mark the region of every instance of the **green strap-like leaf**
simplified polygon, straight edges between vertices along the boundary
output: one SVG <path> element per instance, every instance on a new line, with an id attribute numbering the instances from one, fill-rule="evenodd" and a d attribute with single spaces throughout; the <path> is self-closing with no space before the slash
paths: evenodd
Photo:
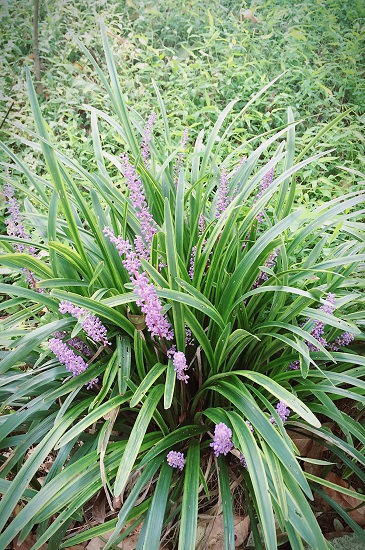
<path id="1" fill-rule="evenodd" d="M 141 400 L 145 395 L 154 382 L 160 377 L 162 373 L 166 370 L 167 366 L 160 363 L 153 366 L 136 390 L 133 395 L 130 402 L 130 407 L 135 407 Z"/>
<path id="2" fill-rule="evenodd" d="M 166 378 L 164 396 L 164 409 L 166 410 L 170 408 L 173 400 L 175 386 L 176 380 L 176 373 L 174 369 L 173 361 L 169 358 L 168 362 Z"/>
<path id="3" fill-rule="evenodd" d="M 38 444 L 35 450 L 22 467 L 15 478 L 8 492 L 4 495 L 0 505 L 0 528 L 2 529 L 24 491 L 28 488 L 29 482 L 35 474 L 42 463 L 54 447 L 54 446 L 61 436 L 81 413 L 87 408 L 90 403 L 90 399 L 85 399 L 84 401 L 65 414 L 60 423 L 56 425 L 49 433 L 48 437 L 44 438 L 42 442 Z M 11 524 L 0 537 L 0 547 L 5 548 L 13 539 L 15 535 L 13 524 Z"/>
<path id="4" fill-rule="evenodd" d="M 234 517 L 233 519 L 233 506 L 231 490 L 229 477 L 227 469 L 226 461 L 222 456 L 218 456 L 218 472 L 219 482 L 222 504 L 224 535 L 225 550 L 234 550 L 235 546 Z"/>
<path id="5" fill-rule="evenodd" d="M 257 503 L 257 511 L 265 543 L 267 550 L 276 550 L 277 546 L 274 517 L 268 483 L 262 458 L 256 442 L 249 428 L 241 417 L 235 412 L 228 411 L 227 413 L 239 443 L 239 447 L 247 463 L 247 467 L 253 487 L 255 499 Z"/>
<path id="6" fill-rule="evenodd" d="M 200 462 L 200 447 L 198 442 L 194 440 L 190 443 L 187 455 L 185 469 L 184 485 L 182 501 L 181 518 L 178 547 L 178 550 L 195 549 L 198 514 L 198 497 Z"/>
<path id="7" fill-rule="evenodd" d="M 148 510 L 148 513 L 143 530 L 143 541 L 141 545 L 139 539 L 136 550 L 159 550 L 160 546 L 160 539 L 165 512 L 168 495 L 170 489 L 171 479 L 173 471 L 172 467 L 168 465 L 166 460 L 162 465 L 158 481 L 154 491 L 152 501 Z"/>
<path id="8" fill-rule="evenodd" d="M 55 447 L 56 449 L 61 447 L 85 430 L 91 425 L 98 420 L 120 405 L 128 400 L 131 396 L 131 391 L 123 396 L 116 396 L 92 411 L 84 418 L 70 429 L 60 440 Z"/>
<path id="9" fill-rule="evenodd" d="M 124 526 L 135 503 L 140 493 L 152 479 L 161 463 L 165 458 L 161 456 L 157 457 L 146 465 L 146 466 L 134 484 L 132 489 L 118 515 L 118 521 L 114 531 L 103 550 L 110 550 L 113 548 L 113 544 L 118 537 L 121 530 Z"/>
<path id="10" fill-rule="evenodd" d="M 160 399 L 163 393 L 164 385 L 158 385 L 153 388 L 147 397 L 139 413 L 129 437 L 116 477 L 114 488 L 114 494 L 119 495 L 124 489 L 134 465 L 135 460 L 138 454 L 147 429 Z"/>

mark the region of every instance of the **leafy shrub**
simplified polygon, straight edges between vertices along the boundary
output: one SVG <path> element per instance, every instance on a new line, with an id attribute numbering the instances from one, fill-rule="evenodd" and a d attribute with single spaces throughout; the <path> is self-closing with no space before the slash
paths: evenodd
<path id="1" fill-rule="evenodd" d="M 302 548 L 302 540 L 319 550 L 331 547 L 322 534 L 310 501 L 319 492 L 363 540 L 363 532 L 348 513 L 320 487 L 334 487 L 326 477 L 336 462 L 345 468 L 344 478 L 364 480 L 363 429 L 339 407 L 342 397 L 364 404 L 364 358 L 346 345 L 361 338 L 362 281 L 356 277 L 356 268 L 365 258 L 358 208 L 365 196 L 352 192 L 309 211 L 293 206 L 297 174 L 328 154 L 328 150 L 306 157 L 315 140 L 295 157 L 295 124 L 289 108 L 287 125 L 269 137 L 258 136 L 261 142 L 246 159 L 242 155 L 246 143 L 222 155 L 233 126 L 225 124 L 234 102 L 225 107 L 207 137 L 201 131 L 193 144 L 184 132 L 180 146 L 173 143 L 164 104 L 155 86 L 163 132 L 153 136 L 154 114 L 146 121 L 128 109 L 120 89 L 113 59 L 103 30 L 108 76 L 83 45 L 79 45 L 103 82 L 117 117 L 90 106 L 93 146 L 98 171 L 89 172 L 73 158 L 61 152 L 42 117 L 28 71 L 28 87 L 37 130 L 29 134 L 39 141 L 49 172 L 39 177 L 3 143 L 13 164 L 7 175 L 8 236 L 1 236 L 3 265 L 23 275 L 13 285 L 1 283 L 2 309 L 8 313 L 1 336 L 4 347 L 0 369 L 2 373 L 1 466 L 0 544 L 4 548 L 20 533 L 19 541 L 37 526 L 36 549 L 49 540 L 49 548 L 68 547 L 115 529 L 104 548 L 110 548 L 143 521 L 138 548 L 157 548 L 168 530 L 178 548 L 195 548 L 198 513 L 223 509 L 225 548 L 234 548 L 233 500 L 229 481 L 240 478 L 257 547 L 277 548 L 276 522 L 295 548 Z M 320 476 L 305 470 L 306 457 L 299 454 L 283 423 L 294 431 L 303 432 L 322 442 L 327 451 Z M 68 527 L 83 524 L 86 504 L 104 489 L 111 508 L 120 509 L 117 517 L 69 536 Z M 100 119 L 110 124 L 122 154 L 120 160 L 103 149 L 98 128 Z M 38 470 L 51 453 L 52 465 L 42 486 L 37 481 Z M 335 489 L 364 502 L 365 496 L 335 484 Z M 267 86 L 240 111 L 241 117 L 271 85 Z M 23 218 L 16 197 L 19 191 L 25 195 Z M 23 503 L 10 523 L 13 510 L 19 501 Z M 17 175 L 28 178 L 25 186 Z"/>

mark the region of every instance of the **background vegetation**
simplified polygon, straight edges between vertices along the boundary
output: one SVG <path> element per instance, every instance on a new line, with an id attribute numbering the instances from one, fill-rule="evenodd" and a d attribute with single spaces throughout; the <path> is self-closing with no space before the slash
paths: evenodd
<path id="1" fill-rule="evenodd" d="M 257 24 L 242 19 L 241 12 L 247 5 L 233 0 L 205 2 L 198 0 L 184 2 L 132 0 L 122 1 L 102 0 L 50 0 L 40 2 L 39 41 L 44 91 L 41 109 L 63 148 L 70 150 L 85 167 L 93 162 L 88 104 L 109 110 L 110 103 L 92 69 L 72 37 L 77 36 L 92 52 L 95 59 L 105 68 L 99 30 L 100 17 L 105 18 L 127 102 L 143 116 L 149 114 L 155 99 L 151 78 L 156 81 L 166 104 L 173 132 L 178 135 L 189 125 L 191 138 L 195 128 L 210 128 L 218 113 L 233 99 L 239 99 L 232 113 L 232 118 L 252 96 L 275 77 L 286 71 L 270 93 L 257 102 L 236 123 L 235 141 L 230 142 L 232 147 L 286 122 L 286 107 L 291 105 L 296 120 L 304 120 L 297 128 L 299 148 L 308 143 L 321 128 L 342 112 L 350 111 L 325 137 L 327 149 L 336 148 L 326 172 L 314 165 L 302 173 L 297 199 L 303 203 L 327 200 L 353 183 L 352 175 L 335 169 L 336 164 L 357 170 L 364 161 L 363 106 L 365 102 L 364 71 L 365 8 L 361 0 L 349 2 L 337 0 L 294 2 L 290 0 L 258 0 L 250 6 L 258 20 Z M 7 123 L 2 127 L 6 143 L 19 147 L 17 123 L 29 125 L 31 115 L 25 87 L 25 64 L 33 68 L 32 2 L 20 0 L 15 3 L 5 1 L 1 6 L 1 24 L 4 31 L 0 38 L 0 47 L 3 53 L 0 73 L 1 111 L 3 116 L 12 104 Z M 41 162 L 25 143 L 23 149 L 24 159 L 37 165 Z M 118 152 L 119 144 L 110 139 L 107 145 L 111 153 Z M 101 132 L 103 139 L 109 130 L 106 126 Z"/>

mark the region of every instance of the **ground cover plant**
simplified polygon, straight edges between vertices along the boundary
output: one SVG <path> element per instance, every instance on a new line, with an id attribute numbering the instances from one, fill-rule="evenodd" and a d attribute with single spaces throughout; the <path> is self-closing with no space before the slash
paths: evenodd
<path id="1" fill-rule="evenodd" d="M 331 154 L 315 137 L 310 147 L 295 152 L 296 123 L 290 107 L 278 131 L 258 134 L 247 157 L 247 144 L 224 145 L 236 137 L 230 113 L 236 104 L 232 100 L 216 119 L 213 128 L 190 139 L 188 129 L 174 142 L 166 110 L 157 85 L 154 111 L 144 118 L 125 103 L 105 27 L 101 30 L 108 72 L 103 71 L 82 43 L 77 43 L 107 92 L 114 114 L 89 106 L 95 170 L 89 170 L 61 148 L 43 118 L 28 70 L 28 88 L 36 129 L 27 129 L 28 145 L 42 152 L 48 172 L 40 175 L 5 144 L 1 146 L 9 160 L 5 177 L 7 236 L 1 236 L 1 264 L 10 270 L 15 284 L 2 283 L 4 321 L 1 358 L 1 463 L 0 545 L 5 548 L 16 536 L 20 542 L 36 529 L 35 550 L 48 542 L 48 548 L 67 548 L 114 529 L 104 548 L 112 548 L 142 523 L 137 548 L 159 548 L 161 539 L 180 549 L 195 548 L 198 515 L 223 513 L 225 548 L 234 548 L 233 480 L 244 493 L 256 547 L 277 548 L 277 525 L 293 548 L 303 548 L 303 540 L 316 549 L 331 548 L 316 519 L 313 495 L 320 495 L 364 542 L 364 533 L 354 518 L 365 498 L 357 489 L 364 480 L 364 427 L 340 406 L 345 398 L 354 406 L 365 404 L 364 359 L 358 351 L 362 341 L 363 279 L 359 275 L 364 259 L 362 193 L 352 191 L 309 210 L 294 204 L 297 179 L 306 168 Z M 119 512 L 101 525 L 86 526 L 86 505 L 102 491 L 111 509 Z M 299 455 L 294 434 L 305 434 L 324 445 L 321 460 Z M 100 135 L 99 126 L 109 123 L 119 155 L 111 154 Z M 340 507 L 328 488 L 354 499 L 356 511 Z M 271 81 L 238 114 L 243 117 L 276 83 Z M 53 461 L 41 487 L 36 475 L 50 453 Z M 313 462 L 319 469 L 311 473 L 305 465 Z M 339 471 L 348 484 L 337 483 Z M 23 209 L 17 197 L 25 197 Z"/>

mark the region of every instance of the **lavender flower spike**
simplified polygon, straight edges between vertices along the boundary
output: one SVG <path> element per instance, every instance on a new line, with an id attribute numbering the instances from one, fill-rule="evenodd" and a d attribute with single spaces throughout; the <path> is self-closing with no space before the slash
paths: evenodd
<path id="1" fill-rule="evenodd" d="M 325 338 L 322 337 L 325 329 L 325 325 L 323 321 L 315 320 L 313 329 L 311 331 L 311 335 L 315 338 L 325 347 L 327 346 L 327 342 Z M 319 310 L 332 315 L 335 309 L 335 295 L 329 292 L 325 300 L 330 303 L 320 306 Z M 307 341 L 307 345 L 310 351 L 316 351 L 319 349 L 313 344 Z"/>
<path id="2" fill-rule="evenodd" d="M 61 340 L 56 338 L 53 338 L 48 341 L 49 349 L 55 354 L 58 360 L 65 365 L 65 368 L 69 371 L 75 376 L 79 375 L 87 369 L 88 365 L 83 359 L 83 358 L 77 355 Z"/>
<path id="3" fill-rule="evenodd" d="M 101 322 L 99 318 L 87 312 L 87 310 L 74 305 L 68 301 L 61 301 L 59 306 L 59 310 L 62 314 L 68 313 L 79 320 L 81 316 L 86 316 L 81 322 L 81 326 L 88 335 L 94 342 L 99 343 L 99 342 L 104 346 L 111 345 L 107 338 L 107 330 Z"/>
<path id="4" fill-rule="evenodd" d="M 240 463 L 246 470 L 248 467 L 246 460 L 243 454 L 241 452 L 240 454 L 240 458 L 239 456 Z"/>
<path id="5" fill-rule="evenodd" d="M 218 190 L 218 194 L 216 214 L 216 218 L 219 218 L 224 211 L 225 211 L 229 204 L 228 199 L 229 186 L 228 181 L 228 173 L 227 169 L 223 167 L 219 186 Z"/>
<path id="6" fill-rule="evenodd" d="M 287 368 L 288 372 L 290 370 L 300 370 L 300 361 L 298 360 L 296 360 L 292 362 Z"/>
<path id="7" fill-rule="evenodd" d="M 255 202 L 261 198 L 264 193 L 268 188 L 272 182 L 273 181 L 274 173 L 274 168 L 273 168 L 267 172 L 263 178 L 260 183 L 259 191 L 256 196 L 255 198 Z M 262 210 L 257 214 L 256 218 L 260 224 L 262 222 L 264 218 L 264 214 Z"/>
<path id="8" fill-rule="evenodd" d="M 185 461 L 184 454 L 180 452 L 175 451 L 171 450 L 167 455 L 167 461 L 170 467 L 181 469 L 179 470 L 182 471 L 185 465 Z"/>
<path id="9" fill-rule="evenodd" d="M 81 316 L 87 314 L 86 310 L 75 305 L 68 301 L 61 301 L 59 305 L 59 311 L 63 314 L 69 313 L 70 314 L 74 317 L 78 319 Z"/>
<path id="10" fill-rule="evenodd" d="M 233 447 L 233 443 L 231 439 L 232 437 L 232 433 L 231 429 L 227 427 L 224 423 L 220 423 L 215 426 L 215 430 L 213 442 L 209 445 L 213 448 L 215 456 L 217 457 L 221 454 L 226 455 Z"/>
<path id="11" fill-rule="evenodd" d="M 138 297 L 136 302 L 146 316 L 145 320 L 148 329 L 152 336 L 159 336 L 161 339 L 172 340 L 174 335 L 173 331 L 168 321 L 162 314 L 162 305 L 157 295 L 154 285 L 148 281 L 146 274 L 144 272 L 140 273 L 139 270 L 141 264 L 136 253 L 132 251 L 132 247 L 128 241 L 123 240 L 119 235 L 117 238 L 109 227 L 105 227 L 103 232 L 115 245 L 120 255 L 125 255 L 125 259 L 121 261 L 128 272 L 135 291 Z"/>
<path id="12" fill-rule="evenodd" d="M 130 199 L 135 210 L 138 219 L 140 223 L 141 232 L 142 236 L 137 236 L 135 240 L 135 245 L 138 255 L 148 260 L 149 258 L 149 252 L 153 237 L 157 230 L 156 224 L 149 210 L 145 196 L 142 182 L 135 170 L 134 166 L 130 162 L 127 153 L 120 156 L 121 164 L 121 169 L 130 192 Z"/>
<path id="13" fill-rule="evenodd" d="M 13 186 L 8 183 L 5 183 L 4 188 L 4 194 L 6 201 L 8 211 L 10 215 L 5 221 L 7 228 L 7 234 L 21 239 L 29 239 L 32 237 L 27 233 L 23 224 L 24 218 L 20 212 L 20 206 L 18 201 L 15 197 L 14 189 Z M 13 246 L 16 251 L 20 253 L 25 251 L 33 255 L 34 251 L 29 249 L 25 246 L 15 242 Z"/>
<path id="14" fill-rule="evenodd" d="M 284 424 L 290 414 L 290 410 L 283 401 L 279 401 L 277 405 L 276 406 L 276 412 Z M 270 417 L 270 422 L 274 425 L 276 425 L 276 421 L 272 414 Z"/>
<path id="15" fill-rule="evenodd" d="M 270 254 L 264 266 L 270 269 L 275 266 L 276 260 L 276 259 L 281 249 L 277 248 Z M 269 276 L 266 272 L 261 271 L 258 277 L 254 283 L 252 287 L 252 289 L 258 288 L 261 284 L 268 280 Z"/>
<path id="16" fill-rule="evenodd" d="M 338 351 L 340 347 L 344 347 L 349 345 L 354 339 L 354 335 L 348 332 L 344 332 L 339 336 L 337 337 L 333 343 L 329 345 L 329 348 L 334 351 Z"/>
<path id="17" fill-rule="evenodd" d="M 196 246 L 197 245 L 193 246 L 191 252 L 189 268 L 189 272 L 188 273 L 191 280 L 193 280 L 194 276 L 195 266 L 195 260 L 197 248 Z M 200 238 L 203 233 L 205 228 L 205 222 L 204 215 L 201 213 L 198 220 L 198 234 Z M 204 247 L 207 241 L 205 240 L 204 239 L 203 246 Z"/>
<path id="18" fill-rule="evenodd" d="M 81 323 L 81 325 L 84 330 L 88 335 L 94 342 L 99 343 L 104 346 L 111 345 L 107 338 L 107 330 L 98 317 L 94 316 L 95 315 L 88 314 L 85 318 Z"/>
<path id="19" fill-rule="evenodd" d="M 186 360 L 186 358 L 183 352 L 177 352 L 174 354 L 173 361 L 174 369 L 176 373 L 177 379 L 182 381 L 186 383 L 188 383 L 189 376 L 185 374 L 185 370 L 189 369 Z"/>
<path id="20" fill-rule="evenodd" d="M 5 183 L 4 188 L 4 195 L 6 202 L 7 210 L 10 215 L 5 221 L 8 235 L 22 239 L 31 240 L 31 235 L 27 233 L 23 224 L 24 218 L 20 212 L 20 205 L 18 201 L 15 197 L 14 189 L 12 185 L 8 183 Z M 33 256 L 36 256 L 36 248 L 30 245 L 26 245 L 18 243 L 13 243 L 14 250 L 19 253 L 27 253 Z M 36 281 L 33 272 L 25 268 L 21 269 L 25 276 L 25 280 L 38 292 L 42 293 L 44 291 L 36 287 Z"/>
<path id="21" fill-rule="evenodd" d="M 152 136 L 152 130 L 154 123 L 156 119 L 156 114 L 153 110 L 149 116 L 145 127 L 145 131 L 142 144 L 142 157 L 144 161 L 145 166 L 148 167 L 148 161 L 150 157 L 150 144 Z"/>

